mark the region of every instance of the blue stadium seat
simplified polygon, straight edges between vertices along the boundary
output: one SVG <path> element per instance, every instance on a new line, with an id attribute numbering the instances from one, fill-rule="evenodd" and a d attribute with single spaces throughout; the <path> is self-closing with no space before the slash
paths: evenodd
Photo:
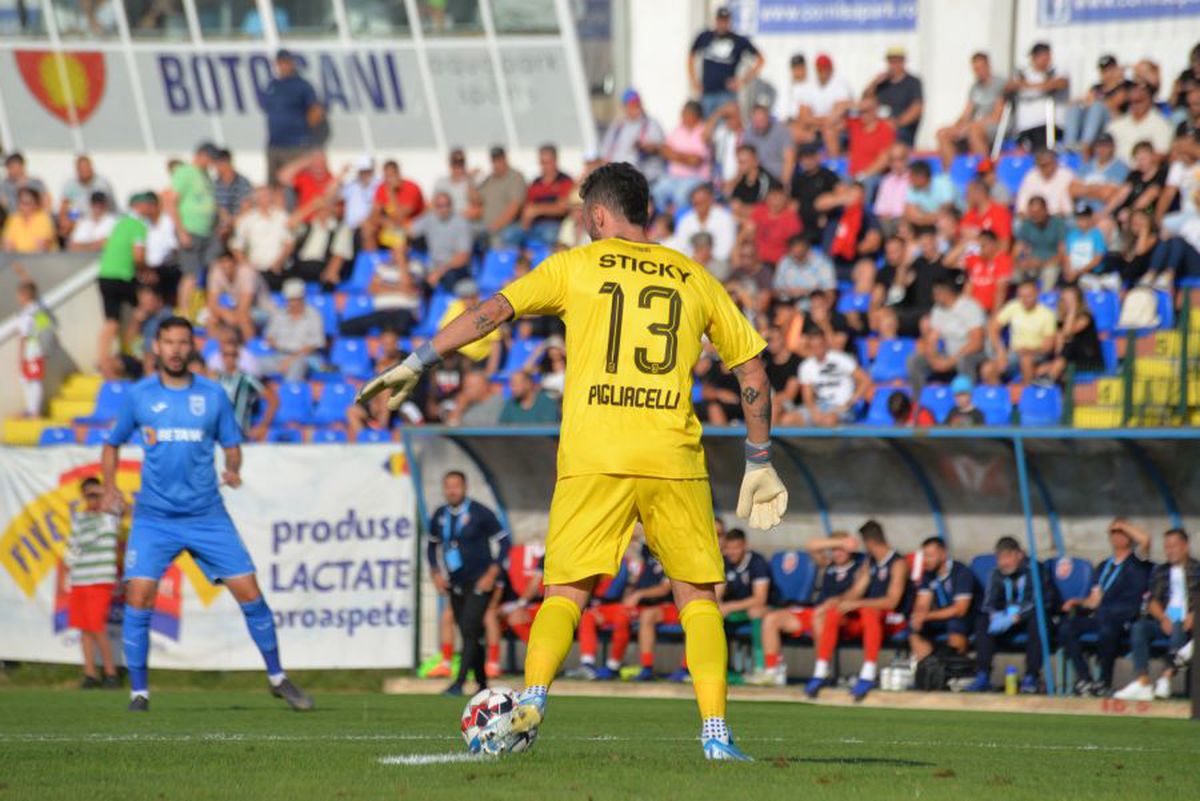
<path id="1" fill-rule="evenodd" d="M 930 168 L 931 177 L 936 177 L 942 174 L 943 170 L 943 166 L 941 158 L 936 155 L 926 155 L 924 156 L 916 156 L 912 158 L 910 163 L 921 161 L 925 162 Z"/>
<path id="2" fill-rule="evenodd" d="M 1039 293 L 1039 302 L 1053 311 L 1057 311 L 1059 299 L 1059 293 L 1056 289 L 1051 291 Z"/>
<path id="3" fill-rule="evenodd" d="M 866 417 L 865 424 L 887 427 L 893 426 L 894 422 L 888 410 L 888 399 L 894 392 L 903 392 L 911 397 L 911 391 L 906 387 L 879 387 L 875 391 L 870 403 Z"/>
<path id="4" fill-rule="evenodd" d="M 514 249 L 504 248 L 490 250 L 485 254 L 479 276 L 478 283 L 482 294 L 487 295 L 492 294 L 512 280 L 518 255 L 518 251 Z"/>
<path id="5" fill-rule="evenodd" d="M 376 267 L 381 262 L 387 263 L 391 261 L 390 252 L 383 250 L 378 251 L 361 251 L 356 257 L 352 268 L 350 277 L 339 285 L 339 291 L 351 293 L 365 293 L 369 286 L 374 275 Z"/>
<path id="6" fill-rule="evenodd" d="M 845 180 L 849 178 L 849 173 L 848 158 L 844 157 L 837 157 L 835 158 L 827 158 L 823 160 L 823 166 L 838 174 L 841 179 Z"/>
<path id="7" fill-rule="evenodd" d="M 1007 425 L 1011 423 L 1013 405 L 1007 387 L 981 385 L 976 387 L 973 392 L 973 402 L 983 415 L 986 425 Z"/>
<path id="8" fill-rule="evenodd" d="M 337 444 L 346 443 L 348 440 L 346 432 L 339 429 L 315 429 L 311 435 L 310 442 L 316 444 Z"/>
<path id="9" fill-rule="evenodd" d="M 911 338 L 899 338 L 879 341 L 876 357 L 869 371 L 872 379 L 876 382 L 885 382 L 901 380 L 907 380 L 907 360 L 916 349 L 916 340 Z"/>
<path id="10" fill-rule="evenodd" d="M 522 369 L 532 355 L 541 345 L 544 340 L 532 337 L 525 339 L 514 339 L 509 349 L 504 362 L 499 372 L 499 378 L 505 379 L 514 372 Z"/>
<path id="11" fill-rule="evenodd" d="M 811 602 L 816 576 L 816 568 L 809 554 L 803 551 L 788 550 L 777 552 L 771 557 L 770 565 L 774 589 L 779 593 L 779 603 L 784 604 L 807 604 Z"/>
<path id="12" fill-rule="evenodd" d="M 1021 426 L 1055 426 L 1061 424 L 1063 408 L 1062 391 L 1056 386 L 1047 386 L 1029 385 L 1023 390 L 1018 402 L 1018 409 Z"/>
<path id="13" fill-rule="evenodd" d="M 354 402 L 355 392 L 354 386 L 346 382 L 334 381 L 325 384 L 312 416 L 312 422 L 321 425 L 345 422 L 347 410 Z M 365 344 L 363 348 L 365 353 Z"/>
<path id="14" fill-rule="evenodd" d="M 273 356 L 275 351 L 264 337 L 256 337 L 249 340 L 246 344 L 246 349 L 250 354 L 256 358 L 261 358 Z"/>
<path id="15" fill-rule="evenodd" d="M 285 381 L 280 384 L 278 392 L 280 404 L 274 421 L 276 425 L 282 426 L 290 424 L 305 425 L 312 422 L 313 408 L 313 401 L 312 390 L 308 382 L 298 381 Z"/>
<path id="16" fill-rule="evenodd" d="M 384 443 L 391 442 L 391 432 L 386 430 L 368 429 L 359 432 L 355 441 L 358 443 Z"/>
<path id="17" fill-rule="evenodd" d="M 375 306 L 375 302 L 373 296 L 366 294 L 352 294 L 346 296 L 344 304 L 340 314 L 340 320 L 343 321 L 365 316 L 374 312 Z"/>
<path id="18" fill-rule="evenodd" d="M 996 166 L 996 175 L 998 180 L 1005 185 L 1012 194 L 1016 194 L 1025 175 L 1034 165 L 1033 157 L 1029 155 L 1020 154 L 1002 156 Z"/>
<path id="19" fill-rule="evenodd" d="M 234 310 L 237 306 L 237 301 L 235 297 L 228 293 L 221 293 L 218 298 L 218 305 L 222 308 L 229 310 Z"/>
<path id="20" fill-rule="evenodd" d="M 1052 576 L 1061 599 L 1065 601 L 1076 598 L 1084 598 L 1090 593 L 1094 580 L 1094 570 L 1090 562 L 1083 558 L 1063 556 L 1059 558 L 1052 558 L 1044 561 L 1043 567 Z"/>
<path id="21" fill-rule="evenodd" d="M 130 385 L 128 381 L 106 381 L 101 387 L 97 395 L 95 405 L 90 415 L 79 417 L 74 420 L 75 424 L 92 425 L 106 425 L 116 418 Z"/>
<path id="22" fill-rule="evenodd" d="M 543 242 L 535 240 L 530 240 L 525 243 L 525 249 L 528 253 L 531 261 L 531 266 L 535 267 L 543 261 L 550 255 L 551 251 L 550 247 Z"/>
<path id="23" fill-rule="evenodd" d="M 84 437 L 83 444 L 87 446 L 98 446 L 107 443 L 108 439 L 108 428 L 93 427 L 88 429 Z"/>
<path id="24" fill-rule="evenodd" d="M 326 336 L 335 336 L 338 332 L 336 308 L 333 295 L 319 294 L 307 297 L 308 304 L 317 310 L 321 315 Z"/>
<path id="25" fill-rule="evenodd" d="M 1119 299 L 1117 293 L 1106 291 L 1090 291 L 1084 293 L 1085 299 L 1099 332 L 1110 332 L 1115 329 L 1119 314 Z"/>
<path id="26" fill-rule="evenodd" d="M 343 375 L 354 378 L 366 378 L 373 374 L 373 365 L 366 339 L 342 336 L 335 340 L 330 352 L 330 363 L 339 369 Z"/>
<path id="27" fill-rule="evenodd" d="M 971 561 L 969 566 L 977 581 L 981 590 L 981 594 L 986 592 L 991 574 L 996 569 L 996 559 L 995 555 L 991 553 L 977 555 Z"/>
<path id="28" fill-rule="evenodd" d="M 1117 344 L 1116 340 L 1109 338 L 1100 338 L 1101 349 L 1105 367 L 1105 373 L 1109 375 L 1117 374 L 1119 368 L 1119 360 Z"/>
<path id="29" fill-rule="evenodd" d="M 41 447 L 45 447 L 76 444 L 75 431 L 69 427 L 48 427 L 41 430 L 37 444 Z"/>
<path id="30" fill-rule="evenodd" d="M 1082 165 L 1083 161 L 1080 153 L 1073 151 L 1068 151 L 1060 155 L 1061 163 L 1074 172 L 1078 171 Z"/>
<path id="31" fill-rule="evenodd" d="M 931 413 L 938 424 L 943 424 L 954 405 L 954 400 L 948 386 L 943 384 L 930 384 L 923 387 L 919 397 L 918 405 L 925 408 Z"/>
<path id="32" fill-rule="evenodd" d="M 442 289 L 434 291 L 425 308 L 420 322 L 413 328 L 412 335 L 416 337 L 427 338 L 433 336 L 437 331 L 443 316 L 454 298 L 452 294 Z"/>
<path id="33" fill-rule="evenodd" d="M 215 338 L 207 338 L 204 342 L 200 349 L 201 358 L 206 362 L 215 357 L 220 353 L 220 342 Z"/>
<path id="34" fill-rule="evenodd" d="M 303 433 L 300 429 L 286 428 L 273 428 L 268 431 L 266 441 L 270 443 L 283 444 L 298 444 L 303 442 Z"/>
<path id="35" fill-rule="evenodd" d="M 851 292 L 840 294 L 836 308 L 838 312 L 845 314 L 853 312 L 866 313 L 870 306 L 871 298 L 871 294 L 862 294 Z"/>
<path id="36" fill-rule="evenodd" d="M 949 171 L 950 179 L 960 194 L 964 192 L 968 183 L 977 175 L 978 166 L 982 159 L 979 155 L 959 155 L 952 160 Z"/>

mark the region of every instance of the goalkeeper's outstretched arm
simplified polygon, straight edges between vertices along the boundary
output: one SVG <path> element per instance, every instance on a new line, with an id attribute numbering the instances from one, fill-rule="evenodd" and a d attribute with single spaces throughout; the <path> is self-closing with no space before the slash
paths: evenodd
<path id="1" fill-rule="evenodd" d="M 398 409 L 409 396 L 426 370 L 437 363 L 446 355 L 489 334 L 499 326 L 514 316 L 514 311 L 508 300 L 502 295 L 496 295 L 460 314 L 430 340 L 422 344 L 399 365 L 375 377 L 361 388 L 357 397 L 358 402 L 363 403 L 389 388 L 393 393 L 388 400 L 389 409 Z"/>
<path id="2" fill-rule="evenodd" d="M 772 407 L 770 395 L 771 389 L 762 359 L 757 356 L 733 369 L 738 380 L 747 432 L 745 447 L 746 470 L 739 496 L 737 515 L 746 520 L 752 528 L 769 530 L 779 523 L 787 508 L 787 491 L 771 464 L 771 445 L 770 434 Z"/>

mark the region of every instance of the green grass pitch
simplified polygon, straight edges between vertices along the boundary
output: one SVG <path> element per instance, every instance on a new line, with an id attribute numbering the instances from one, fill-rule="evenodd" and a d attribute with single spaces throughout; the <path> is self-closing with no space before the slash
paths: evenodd
<path id="1" fill-rule="evenodd" d="M 740 744 L 758 760 L 752 764 L 707 764 L 702 759 L 693 704 L 670 700 L 552 698 L 547 722 L 532 753 L 497 760 L 405 765 L 402 758 L 464 753 L 457 722 L 464 701 L 430 696 L 388 696 L 372 693 L 318 693 L 315 713 L 295 714 L 261 689 L 170 690 L 155 692 L 148 716 L 125 713 L 125 693 L 12 687 L 0 690 L 0 801 L 230 799 L 296 801 L 304 799 L 581 799 L 732 799 L 739 801 L 774 799 L 1081 799 L 1189 799 L 1200 799 L 1200 728 L 1188 721 L 840 708 L 778 703 L 734 703 L 729 716 Z"/>

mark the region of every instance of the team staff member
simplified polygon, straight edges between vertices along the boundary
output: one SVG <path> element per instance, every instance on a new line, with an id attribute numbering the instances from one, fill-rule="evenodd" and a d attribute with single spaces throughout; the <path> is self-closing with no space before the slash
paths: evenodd
<path id="1" fill-rule="evenodd" d="M 924 570 L 910 619 L 910 646 L 914 656 L 920 660 L 933 652 L 935 638 L 946 634 L 948 647 L 959 654 L 965 653 L 969 643 L 968 639 L 972 629 L 976 587 L 974 575 L 967 566 L 948 557 L 945 542 L 939 537 L 929 537 L 921 544 Z"/>
<path id="2" fill-rule="evenodd" d="M 990 676 L 997 644 L 1015 645 L 1019 634 L 1025 634 L 1025 673 L 1019 688 L 1021 693 L 1035 693 L 1039 690 L 1043 656 L 1042 645 L 1035 609 L 1034 580 L 1028 559 L 1014 538 L 1005 535 L 995 545 L 996 568 L 991 574 L 975 629 L 977 677 L 966 689 L 970 692 L 985 692 L 991 689 Z M 1049 579 L 1048 571 L 1038 571 L 1043 583 L 1041 591 L 1044 607 L 1051 611 L 1059 608 L 1056 586 Z"/>
<path id="3" fill-rule="evenodd" d="M 863 559 L 858 542 L 847 532 L 835 531 L 829 537 L 810 540 L 805 546 L 816 564 L 822 571 L 821 581 L 814 605 L 797 605 L 769 612 L 762 622 L 763 671 L 750 677 L 748 683 L 763 686 L 785 686 L 787 682 L 787 667 L 782 658 L 782 637 L 785 633 L 796 638 L 810 632 L 814 641 L 818 641 L 826 613 L 840 602 L 853 587 Z"/>
<path id="4" fill-rule="evenodd" d="M 454 351 L 522 315 L 554 315 L 566 322 L 567 377 L 556 486 L 550 514 L 545 567 L 547 597 L 534 622 L 525 664 L 526 687 L 511 721 L 514 733 L 529 732 L 543 721 L 547 691 L 572 644 L 575 629 L 599 576 L 616 574 L 636 520 L 643 522 L 648 545 L 661 560 L 671 583 L 686 641 L 686 654 L 702 721 L 701 742 L 706 759 L 748 759 L 733 743 L 726 721 L 727 645 L 714 587 L 724 580 L 698 417 L 689 399 L 705 335 L 737 378 L 747 428 L 746 467 L 737 512 L 755 528 L 771 529 L 786 512 L 787 492 L 770 463 L 771 387 L 760 355 L 766 345 L 717 280 L 685 255 L 647 240 L 649 190 L 644 176 L 628 163 L 614 163 L 594 169 L 581 186 L 582 222 L 593 243 L 558 253 L 487 301 L 457 318 L 399 366 L 367 383 L 359 394 L 364 401 L 390 387 L 389 405 L 398 406 L 416 386 L 423 372 Z"/>
<path id="5" fill-rule="evenodd" d="M 462 695 L 468 672 L 473 672 L 480 689 L 487 687 L 484 644 L 484 618 L 511 546 L 510 536 L 490 509 L 467 497 L 467 479 L 460 470 L 447 472 L 443 479 L 444 504 L 435 510 L 431 519 L 427 555 L 432 577 L 439 592 L 449 594 L 452 609 L 462 639 L 462 652 L 457 678 L 443 693 L 454 696 Z"/>
<path id="6" fill-rule="evenodd" d="M 1095 570 L 1096 582 L 1087 597 L 1067 600 L 1062 607 L 1066 615 L 1060 623 L 1060 640 L 1078 675 L 1074 690 L 1076 695 L 1106 696 L 1110 694 L 1114 665 L 1123 637 L 1139 614 L 1148 579 L 1148 566 L 1136 554 L 1135 545 L 1145 550 L 1149 547 L 1149 536 L 1121 518 L 1110 523 L 1109 536 L 1112 555 L 1097 565 Z M 1090 668 L 1082 650 L 1081 635 L 1090 632 L 1097 633 L 1097 653 L 1100 671 L 1098 681 L 1093 682 Z"/>
<path id="7" fill-rule="evenodd" d="M 861 638 L 863 645 L 863 662 L 859 677 L 850 694 L 857 700 L 861 700 L 877 685 L 877 661 L 885 636 L 890 637 L 904 629 L 911 600 L 909 590 L 909 566 L 903 555 L 891 548 L 880 524 L 872 519 L 860 526 L 859 534 L 867 555 L 867 567 L 858 571 L 854 584 L 838 603 L 829 605 L 821 624 L 814 675 L 804 690 L 811 697 L 816 697 L 822 688 L 831 683 L 831 660 L 840 638 Z"/>

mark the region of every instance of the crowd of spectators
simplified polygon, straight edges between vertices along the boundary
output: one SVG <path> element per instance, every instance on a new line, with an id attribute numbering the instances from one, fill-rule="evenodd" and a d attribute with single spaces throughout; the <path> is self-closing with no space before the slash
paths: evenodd
<path id="1" fill-rule="evenodd" d="M 1167 85 L 1151 61 L 1124 64 L 1106 54 L 1090 87 L 1057 66 L 1049 46 L 1037 43 L 1012 77 L 997 75 L 984 52 L 969 61 L 975 79 L 959 117 L 936 130 L 937 153 L 912 151 L 925 115 L 921 79 L 909 70 L 903 48 L 886 50 L 883 70 L 864 87 L 851 87 L 829 54 L 792 56 L 790 85 L 771 95 L 759 78 L 764 58 L 722 10 L 693 44 L 686 66 L 695 93 L 674 119 L 653 117 L 634 88 L 623 91 L 620 112 L 576 174 L 566 172 L 552 143 L 538 149 L 536 172 L 524 176 L 497 145 L 483 167 L 455 147 L 442 177 L 425 187 L 406 177 L 400 163 L 364 155 L 346 165 L 330 165 L 317 137 L 296 134 L 328 123 L 288 52 L 279 55 L 269 126 L 269 183 L 255 187 L 241 174 L 228 151 L 204 142 L 188 158 L 169 161 L 163 187 L 139 192 L 122 203 L 86 155 L 76 158 L 75 173 L 56 200 L 18 153 L 8 153 L 0 193 L 3 250 L 23 254 L 61 249 L 97 252 L 105 323 L 98 337 L 96 368 L 108 379 L 140 376 L 153 327 L 173 307 L 205 328 L 204 369 L 224 376 L 224 344 L 239 348 L 230 385 L 263 387 L 253 430 L 263 437 L 272 429 L 266 388 L 279 382 L 357 380 L 393 362 L 450 317 L 559 250 L 588 241 L 579 221 L 578 182 L 600 163 L 628 160 L 647 174 L 656 208 L 648 234 L 696 260 L 717 277 L 768 340 L 778 424 L 825 426 L 860 421 L 880 388 L 902 387 L 904 398 L 888 399 L 889 422 L 972 424 L 970 400 L 981 389 L 1061 384 L 1074 374 L 1104 371 L 1111 320 L 1098 320 L 1092 295 L 1173 289 L 1183 277 L 1200 273 L 1200 46 L 1192 50 L 1189 68 Z M 562 324 L 537 318 L 510 326 L 445 362 L 402 410 L 347 410 L 329 422 L 355 436 L 407 423 L 549 423 L 557 419 L 562 370 Z M 708 350 L 697 366 L 696 409 L 707 424 L 736 423 L 741 413 L 728 372 Z M 950 416 L 920 407 L 921 389 L 953 385 L 969 407 Z M 996 136 L 1010 141 L 1005 159 L 990 158 Z M 1055 128 L 1047 127 L 1046 99 L 1055 101 Z M 1000 174 L 1005 165 L 1026 165 L 1023 175 Z"/>

